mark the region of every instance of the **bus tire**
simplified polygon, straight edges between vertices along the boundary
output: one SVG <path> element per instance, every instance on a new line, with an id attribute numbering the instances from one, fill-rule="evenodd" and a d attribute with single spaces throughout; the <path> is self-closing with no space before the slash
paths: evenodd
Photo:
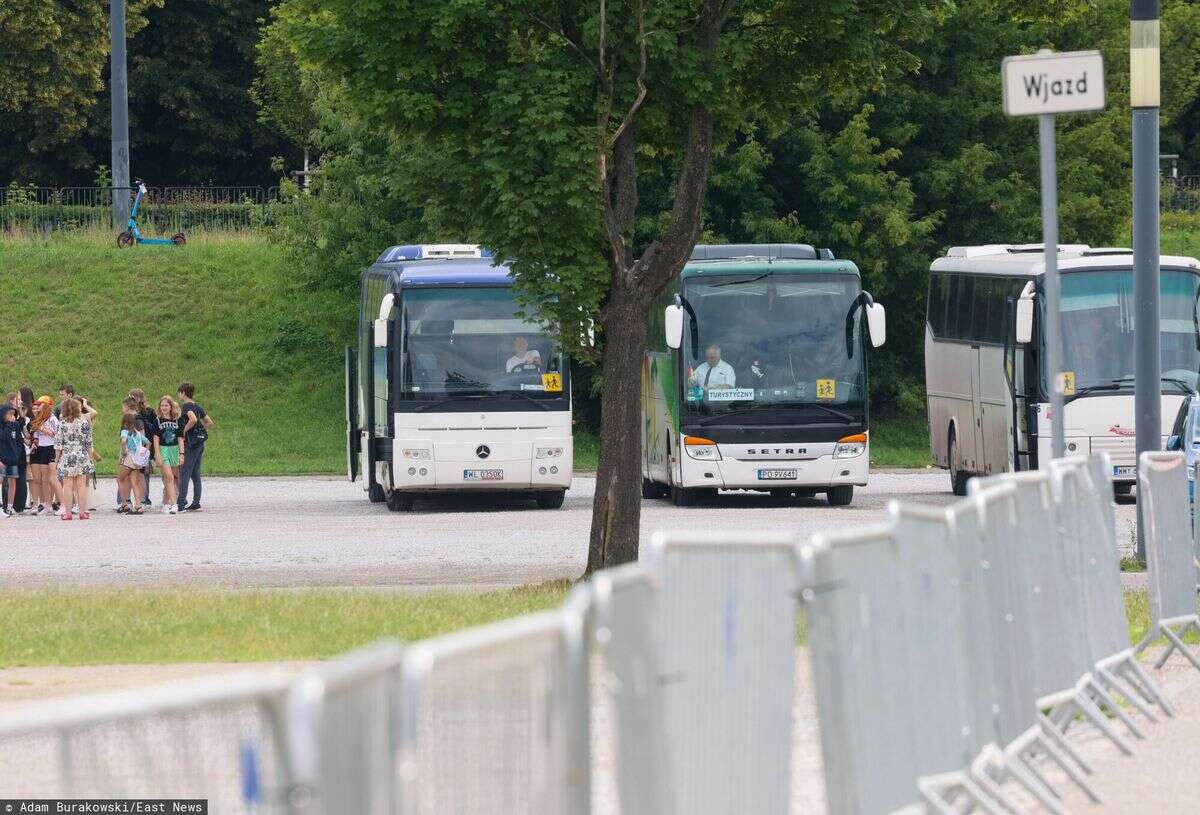
<path id="1" fill-rule="evenodd" d="M 967 485 L 970 475 L 957 467 L 957 441 L 953 427 L 949 430 L 948 447 L 948 464 L 953 495 L 964 497 L 967 493 Z"/>
<path id="2" fill-rule="evenodd" d="M 540 509 L 558 509 L 562 507 L 565 497 L 565 490 L 553 490 L 544 492 L 537 493 L 535 497 L 537 505 Z"/>
<path id="3" fill-rule="evenodd" d="M 826 495 L 828 503 L 832 506 L 847 506 L 853 501 L 854 485 L 841 485 L 827 489 Z"/>
<path id="4" fill-rule="evenodd" d="M 641 495 L 643 499 L 655 499 L 664 497 L 667 493 L 667 488 L 663 485 L 652 480 L 643 478 L 642 482 Z"/>
<path id="5" fill-rule="evenodd" d="M 672 484 L 670 487 L 670 498 L 672 504 L 678 507 L 683 507 L 695 505 L 696 497 L 695 493 L 692 489 L 682 488 Z"/>
<path id="6" fill-rule="evenodd" d="M 382 503 L 386 501 L 387 497 L 381 485 L 373 481 L 370 484 L 367 492 L 369 501 L 373 503 Z"/>
<path id="7" fill-rule="evenodd" d="M 395 512 L 407 512 L 413 509 L 415 501 L 415 497 L 412 493 L 408 493 L 394 490 L 387 498 L 387 505 L 389 510 Z"/>

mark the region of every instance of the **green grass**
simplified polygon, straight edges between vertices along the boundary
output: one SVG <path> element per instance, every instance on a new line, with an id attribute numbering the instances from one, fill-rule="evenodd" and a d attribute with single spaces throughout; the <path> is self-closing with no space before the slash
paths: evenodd
<path id="1" fill-rule="evenodd" d="M 1125 606 L 1131 642 L 1137 645 L 1150 629 L 1150 617 L 1149 596 L 1147 592 L 1141 591 L 1125 591 Z M 1190 631 L 1183 641 L 1193 644 L 1200 643 L 1200 638 L 1195 631 Z M 1160 637 L 1154 644 L 1167 645 L 1165 638 Z"/>
<path id="2" fill-rule="evenodd" d="M 909 467 L 928 467 L 931 463 L 927 424 L 923 417 L 872 418 L 870 433 L 870 453 L 872 466 Z"/>
<path id="3" fill-rule="evenodd" d="M 387 636 L 411 641 L 560 605 L 569 587 L 566 580 L 533 586 L 488 592 L 445 592 L 406 594 L 360 589 L 317 589 L 264 591 L 83 589 L 43 589 L 0 593 L 0 666 L 75 665 L 229 661 L 322 660 Z"/>
<path id="4" fill-rule="evenodd" d="M 105 457 L 101 473 L 114 471 L 121 401 L 130 388 L 142 387 L 151 401 L 165 394 L 174 396 L 180 380 L 196 384 L 196 398 L 217 422 L 206 449 L 205 468 L 209 473 L 244 474 L 339 472 L 344 468 L 341 347 L 307 348 L 303 355 L 279 352 L 280 321 L 289 295 L 289 269 L 279 248 L 255 237 L 202 236 L 182 248 L 147 245 L 119 251 L 109 236 L 56 234 L 49 238 L 0 238 L 0 278 L 8 281 L 2 329 L 8 352 L 0 355 L 0 387 L 7 391 L 29 383 L 36 395 L 57 393 L 58 384 L 69 381 L 101 411 L 96 430 L 96 447 Z"/>
<path id="5" fill-rule="evenodd" d="M 595 471 L 598 465 L 599 451 L 599 435 L 590 429 L 577 425 L 573 432 L 574 441 L 573 445 L 574 465 L 575 471 Z"/>

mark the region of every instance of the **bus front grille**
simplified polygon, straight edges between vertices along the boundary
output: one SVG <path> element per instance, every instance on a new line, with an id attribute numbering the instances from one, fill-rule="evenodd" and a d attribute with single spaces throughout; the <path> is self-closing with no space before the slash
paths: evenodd
<path id="1" fill-rule="evenodd" d="M 1136 464 L 1136 443 L 1134 437 L 1100 436 L 1092 436 L 1091 441 L 1091 451 L 1093 455 L 1104 452 L 1108 452 L 1112 466 L 1128 466 Z"/>

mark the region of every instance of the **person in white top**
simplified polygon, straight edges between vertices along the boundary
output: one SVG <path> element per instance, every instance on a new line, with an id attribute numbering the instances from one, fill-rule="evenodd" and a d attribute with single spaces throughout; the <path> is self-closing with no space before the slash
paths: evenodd
<path id="1" fill-rule="evenodd" d="M 33 507 L 35 515 L 40 515 L 48 509 L 54 510 L 61 503 L 61 494 L 58 481 L 53 472 L 55 457 L 54 445 L 59 423 L 58 418 L 52 413 L 53 399 L 46 394 L 34 402 L 34 412 L 31 424 L 34 447 L 30 456 L 30 500 L 28 506 Z"/>
<path id="2" fill-rule="evenodd" d="M 526 364 L 541 365 L 540 353 L 536 350 L 530 350 L 528 346 L 528 341 L 522 336 L 517 336 L 513 342 L 514 354 L 506 362 L 505 367 L 506 373 L 511 373 L 519 367 Z"/>
<path id="3" fill-rule="evenodd" d="M 718 345 L 712 344 L 705 349 L 706 361 L 700 364 L 691 375 L 689 382 L 693 386 L 698 385 L 705 389 L 724 389 L 736 387 L 736 376 L 732 366 L 721 359 L 721 350 Z"/>

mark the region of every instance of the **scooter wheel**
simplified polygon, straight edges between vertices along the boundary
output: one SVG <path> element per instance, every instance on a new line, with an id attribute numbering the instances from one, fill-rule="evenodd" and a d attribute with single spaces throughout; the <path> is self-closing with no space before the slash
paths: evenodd
<path id="1" fill-rule="evenodd" d="M 172 238 L 172 243 L 176 245 L 181 246 L 186 244 L 186 236 L 182 233 L 176 233 Z"/>
<path id="2" fill-rule="evenodd" d="M 118 248 L 125 248 L 133 245 L 134 241 L 133 234 L 127 230 L 118 234 L 116 239 Z"/>

